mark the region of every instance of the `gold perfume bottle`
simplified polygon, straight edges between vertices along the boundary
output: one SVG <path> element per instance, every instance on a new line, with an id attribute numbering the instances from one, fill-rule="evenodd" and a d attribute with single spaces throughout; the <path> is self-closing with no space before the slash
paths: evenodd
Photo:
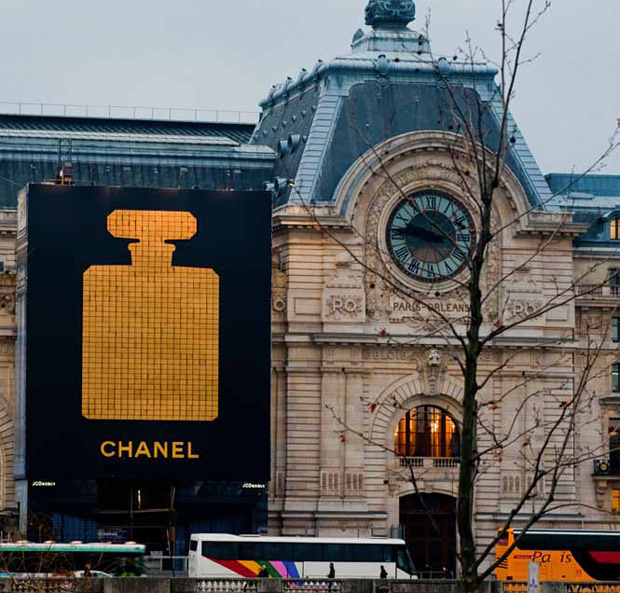
<path id="1" fill-rule="evenodd" d="M 213 269 L 171 266 L 175 246 L 164 241 L 190 239 L 197 231 L 196 219 L 190 212 L 115 210 L 108 218 L 108 230 L 114 237 L 140 240 L 129 246 L 132 256 L 132 266 L 105 265 L 89 267 L 83 277 L 82 415 L 90 419 L 185 421 L 211 421 L 218 416 L 219 325 L 219 277 Z"/>

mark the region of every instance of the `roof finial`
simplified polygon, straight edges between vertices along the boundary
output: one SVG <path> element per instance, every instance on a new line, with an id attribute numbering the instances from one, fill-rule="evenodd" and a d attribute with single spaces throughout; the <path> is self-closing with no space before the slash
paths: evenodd
<path id="1" fill-rule="evenodd" d="M 375 28 L 404 29 L 415 17 L 415 4 L 413 0 L 369 0 L 366 10 L 366 24 Z"/>

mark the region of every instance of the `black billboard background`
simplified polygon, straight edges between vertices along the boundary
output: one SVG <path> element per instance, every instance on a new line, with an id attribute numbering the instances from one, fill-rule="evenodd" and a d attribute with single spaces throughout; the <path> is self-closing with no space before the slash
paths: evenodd
<path id="1" fill-rule="evenodd" d="M 84 479 L 110 477 L 133 478 L 190 478 L 198 480 L 267 480 L 269 475 L 271 195 L 265 192 L 217 192 L 30 185 L 27 192 L 28 232 L 26 334 L 26 471 L 30 480 Z M 198 221 L 198 232 L 188 241 L 169 241 L 176 245 L 172 265 L 214 269 L 220 278 L 219 416 L 213 422 L 185 422 L 88 420 L 81 415 L 82 280 L 85 269 L 95 265 L 132 265 L 128 246 L 132 241 L 112 237 L 107 230 L 107 215 L 116 210 L 173 210 L 191 212 Z M 192 442 L 193 451 L 200 453 L 200 459 L 128 459 L 106 458 L 99 454 L 100 443 L 106 441 L 132 441 L 135 447 L 141 441 Z"/>

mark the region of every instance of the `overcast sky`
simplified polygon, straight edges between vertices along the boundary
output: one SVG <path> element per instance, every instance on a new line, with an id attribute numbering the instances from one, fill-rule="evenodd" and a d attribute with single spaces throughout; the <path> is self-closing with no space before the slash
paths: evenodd
<path id="1" fill-rule="evenodd" d="M 165 106 L 257 110 L 257 102 L 266 95 L 271 85 L 289 76 L 296 77 L 301 67 L 312 67 L 317 58 L 327 59 L 348 52 L 353 32 L 362 25 L 365 0 L 0 0 L 0 101 L 88 104 L 93 105 Z M 530 55 L 541 52 L 541 56 L 523 71 L 513 112 L 544 173 L 584 168 L 603 150 L 620 116 L 620 0 L 554 0 L 551 10 L 529 40 Z M 476 43 L 495 56 L 498 38 L 494 30 L 500 0 L 417 0 L 418 21 L 411 26 L 421 28 L 426 14 L 431 11 L 431 34 L 434 52 L 452 55 L 468 31 Z M 616 153 L 605 172 L 620 174 L 620 153 Z"/>

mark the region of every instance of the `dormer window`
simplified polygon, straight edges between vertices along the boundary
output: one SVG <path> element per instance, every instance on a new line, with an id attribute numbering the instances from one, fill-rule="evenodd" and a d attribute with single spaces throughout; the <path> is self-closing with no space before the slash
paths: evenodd
<path id="1" fill-rule="evenodd" d="M 615 217 L 611 219 L 610 224 L 610 240 L 620 240 L 620 215 L 616 215 Z"/>

